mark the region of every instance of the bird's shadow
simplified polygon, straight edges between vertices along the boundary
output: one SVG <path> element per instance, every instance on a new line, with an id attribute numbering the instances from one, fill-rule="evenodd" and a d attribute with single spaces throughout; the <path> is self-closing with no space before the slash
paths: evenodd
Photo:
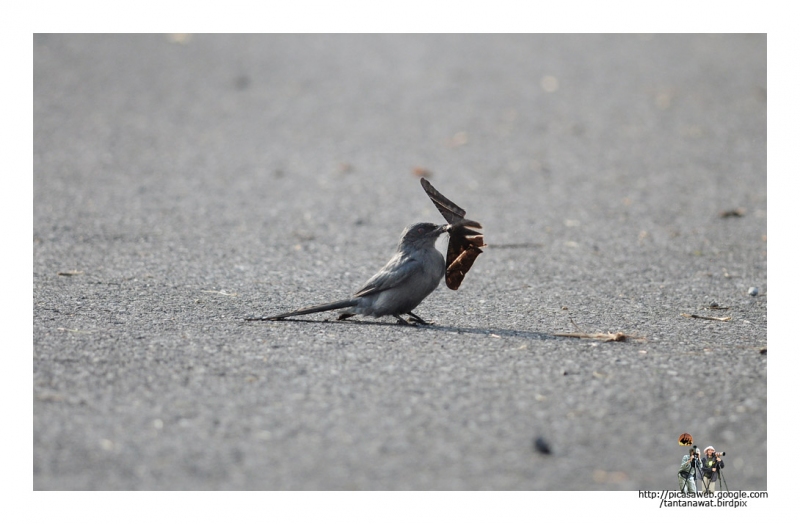
<path id="1" fill-rule="evenodd" d="M 247 323 L 252 324 L 259 322 L 272 322 L 276 323 L 287 322 L 317 324 L 332 324 L 344 326 L 377 326 L 389 328 L 411 328 L 442 332 L 487 335 L 493 335 L 501 337 L 511 337 L 542 340 L 552 340 L 560 338 L 550 334 L 541 332 L 498 328 L 482 328 L 440 325 L 431 323 L 423 324 L 417 323 L 401 324 L 397 322 L 386 322 L 366 320 L 323 320 L 288 318 L 276 320 L 269 320 L 258 318 L 246 318 Z"/>

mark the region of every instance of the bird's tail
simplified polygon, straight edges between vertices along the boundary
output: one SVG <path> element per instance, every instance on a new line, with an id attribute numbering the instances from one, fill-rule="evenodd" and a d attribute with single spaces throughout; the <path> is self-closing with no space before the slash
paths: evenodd
<path id="1" fill-rule="evenodd" d="M 244 320 L 280 320 L 288 317 L 304 315 L 332 310 L 340 309 L 357 305 L 359 301 L 357 298 L 356 298 L 308 307 L 268 317 L 248 318 Z"/>

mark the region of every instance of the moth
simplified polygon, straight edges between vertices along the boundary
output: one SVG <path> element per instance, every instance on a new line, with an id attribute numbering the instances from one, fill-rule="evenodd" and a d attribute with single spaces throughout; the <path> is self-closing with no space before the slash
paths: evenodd
<path id="1" fill-rule="evenodd" d="M 420 178 L 421 185 L 429 197 L 443 216 L 452 227 L 449 232 L 449 240 L 446 259 L 446 270 L 445 279 L 447 287 L 453 290 L 458 289 L 466 274 L 472 266 L 477 256 L 483 252 L 480 248 L 485 246 L 483 234 L 470 228 L 482 229 L 482 224 L 465 218 L 466 211 L 449 200 L 432 186 L 429 181 L 424 178 Z"/>

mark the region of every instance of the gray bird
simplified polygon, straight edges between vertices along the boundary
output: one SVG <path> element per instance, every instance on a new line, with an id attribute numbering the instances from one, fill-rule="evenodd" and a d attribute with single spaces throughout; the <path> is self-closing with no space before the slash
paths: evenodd
<path id="1" fill-rule="evenodd" d="M 355 315 L 363 315 L 377 317 L 391 315 L 397 318 L 399 323 L 408 324 L 400 315 L 405 313 L 421 324 L 427 324 L 424 320 L 412 312 L 439 284 L 445 273 L 445 261 L 443 256 L 434 246 L 439 235 L 450 230 L 452 226 L 448 224 L 439 226 L 429 223 L 417 223 L 406 228 L 403 232 L 395 254 L 381 270 L 368 280 L 360 290 L 350 299 L 308 307 L 268 317 L 250 318 L 245 320 L 279 320 L 289 317 L 347 308 L 339 317 L 339 321 Z"/>

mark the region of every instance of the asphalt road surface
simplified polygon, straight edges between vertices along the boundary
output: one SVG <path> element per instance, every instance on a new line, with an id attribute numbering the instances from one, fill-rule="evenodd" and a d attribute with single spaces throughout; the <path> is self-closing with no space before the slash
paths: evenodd
<path id="1" fill-rule="evenodd" d="M 676 489 L 680 433 L 727 452 L 724 471 L 729 489 L 767 490 L 767 38 L 762 35 L 724 36 L 385 36 L 37 35 L 34 40 L 33 416 L 35 489 L 382 489 L 607 490 Z M 444 222 L 419 185 L 420 173 L 485 227 L 487 247 L 455 293 L 442 285 L 415 310 L 433 327 L 399 327 L 393 318 L 336 321 L 335 311 L 282 322 L 245 322 L 241 319 L 346 298 L 389 259 L 405 225 L 419 221 Z M 624 342 L 556 336 L 626 333 Z"/>

